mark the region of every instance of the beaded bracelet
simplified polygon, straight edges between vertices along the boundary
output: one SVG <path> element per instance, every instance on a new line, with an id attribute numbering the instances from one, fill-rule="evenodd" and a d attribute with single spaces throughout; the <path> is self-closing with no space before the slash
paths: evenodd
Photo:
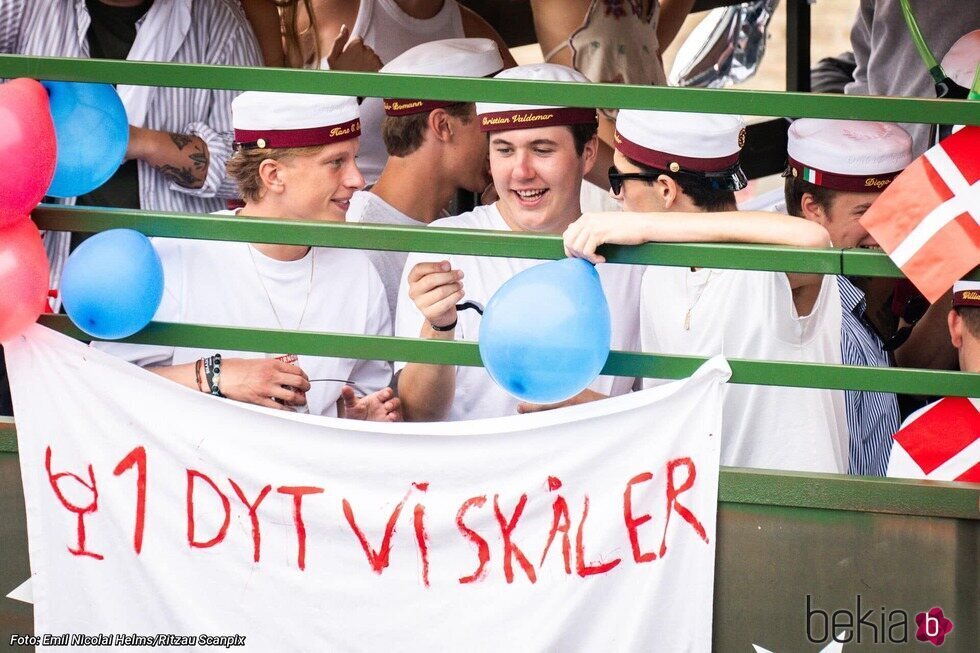
<path id="1" fill-rule="evenodd" d="M 212 395 L 219 397 L 224 397 L 219 388 L 220 382 L 221 354 L 217 353 L 212 356 L 203 359 L 203 364 L 206 380 Z"/>

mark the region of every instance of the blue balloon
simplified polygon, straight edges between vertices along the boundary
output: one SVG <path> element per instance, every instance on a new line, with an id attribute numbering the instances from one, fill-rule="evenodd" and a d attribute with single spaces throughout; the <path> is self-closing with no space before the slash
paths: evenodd
<path id="1" fill-rule="evenodd" d="M 569 258 L 532 267 L 516 275 L 500 287 L 485 308 L 479 335 L 479 351 L 486 370 L 498 385 L 521 400 L 537 403 L 552 403 L 571 398 L 586 388 L 599 374 L 609 354 L 611 338 L 611 320 L 608 305 L 595 267 L 583 259 Z"/>
<path id="2" fill-rule="evenodd" d="M 158 254 L 146 236 L 131 229 L 115 229 L 99 233 L 81 243 L 70 256 L 63 271 L 61 283 L 61 297 L 67 313 L 76 326 L 91 336 L 102 339 L 117 339 L 132 335 L 147 325 L 159 307 L 164 291 L 163 267 Z"/>
<path id="3" fill-rule="evenodd" d="M 48 91 L 50 108 L 56 132 L 57 149 L 55 173 L 47 194 L 56 197 L 72 197 L 85 194 L 101 186 L 116 172 L 124 160 L 129 138 L 129 126 L 125 109 L 114 88 L 109 84 L 47 81 L 42 83 Z"/>

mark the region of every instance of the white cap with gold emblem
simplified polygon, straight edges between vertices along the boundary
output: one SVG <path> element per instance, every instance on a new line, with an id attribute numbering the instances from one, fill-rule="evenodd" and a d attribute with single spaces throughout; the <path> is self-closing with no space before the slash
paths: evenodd
<path id="1" fill-rule="evenodd" d="M 480 78 L 494 75 L 504 67 L 498 46 L 493 40 L 484 38 L 457 38 L 432 41 L 415 46 L 393 59 L 381 69 L 381 73 L 389 73 Z M 384 98 L 384 108 L 387 116 L 401 116 L 427 112 L 433 109 L 457 104 L 459 101 L 450 101 Z"/>
<path id="2" fill-rule="evenodd" d="M 801 118 L 793 122 L 788 131 L 788 175 L 831 190 L 854 192 L 881 192 L 912 160 L 912 139 L 903 129 L 892 123 Z"/>
<path id="3" fill-rule="evenodd" d="M 527 105 L 512 103 L 497 103 L 477 102 L 477 113 L 481 121 L 481 130 L 485 132 L 503 131 L 563 125 L 584 124 L 597 124 L 597 116 L 595 108 L 571 108 L 548 105 Z M 500 79 L 580 83 L 590 81 L 576 70 L 557 64 L 542 63 L 519 66 L 501 71 L 495 78 Z"/>
<path id="4" fill-rule="evenodd" d="M 708 114 L 624 109 L 619 112 L 616 123 L 615 146 L 620 153 L 638 163 L 654 169 L 698 176 L 710 181 L 718 190 L 741 190 L 747 183 L 739 162 L 740 152 L 745 140 L 745 124 L 741 117 L 722 114 Z"/>
<path id="5" fill-rule="evenodd" d="M 285 148 L 315 146 L 344 141 L 359 137 L 361 128 L 357 102 L 353 97 L 291 93 L 248 91 L 237 96 L 232 103 L 232 116 L 235 146 L 239 148 Z"/>
<path id="6" fill-rule="evenodd" d="M 959 306 L 980 307 L 980 281 L 972 281 L 962 280 L 956 282 L 953 287 L 953 301 L 952 303 L 954 307 Z"/>

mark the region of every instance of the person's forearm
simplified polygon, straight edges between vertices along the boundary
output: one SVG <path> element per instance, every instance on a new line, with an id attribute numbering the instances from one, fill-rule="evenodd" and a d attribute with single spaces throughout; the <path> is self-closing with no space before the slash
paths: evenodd
<path id="1" fill-rule="evenodd" d="M 730 211 L 725 212 L 691 213 L 671 213 L 648 214 L 649 220 L 644 221 L 644 240 L 655 242 L 720 242 L 779 245 L 811 248 L 830 247 L 829 235 L 822 226 L 804 219 L 767 212 Z"/>
<path id="2" fill-rule="evenodd" d="M 939 370 L 958 370 L 958 358 L 957 351 L 952 345 L 947 325 L 947 317 L 952 301 L 952 291 L 948 291 L 944 296 L 931 305 L 913 329 L 907 341 L 895 350 L 894 355 L 896 366 L 904 368 L 921 368 Z"/>
<path id="3" fill-rule="evenodd" d="M 126 158 L 143 160 L 167 178 L 181 186 L 194 189 L 202 187 L 206 179 L 210 162 L 208 146 L 200 137 L 194 135 L 180 134 L 130 126 L 130 141 Z"/>
<path id="4" fill-rule="evenodd" d="M 456 370 L 454 366 L 416 363 L 409 363 L 401 371 L 398 381 L 398 393 L 401 403 L 405 421 L 419 422 L 444 420 L 448 414 L 454 400 Z"/>
<path id="5" fill-rule="evenodd" d="M 667 49 L 676 37 L 693 6 L 695 0 L 660 0 L 661 9 L 657 27 L 657 34 L 659 49 L 661 54 Z"/>
<path id="6" fill-rule="evenodd" d="M 405 421 L 440 421 L 446 419 L 455 397 L 456 366 L 415 363 L 409 363 L 399 372 L 397 388 Z M 454 331 L 435 331 L 427 321 L 421 329 L 420 337 L 432 340 L 455 340 Z"/>
<path id="7" fill-rule="evenodd" d="M 144 368 L 147 370 L 189 388 L 196 390 L 200 390 L 197 380 L 195 379 L 196 363 L 190 363 L 179 365 L 166 365 Z"/>
<path id="8" fill-rule="evenodd" d="M 285 67 L 285 62 L 278 10 L 275 4 L 267 0 L 242 0 L 242 7 L 259 44 L 265 65 L 269 67 Z"/>

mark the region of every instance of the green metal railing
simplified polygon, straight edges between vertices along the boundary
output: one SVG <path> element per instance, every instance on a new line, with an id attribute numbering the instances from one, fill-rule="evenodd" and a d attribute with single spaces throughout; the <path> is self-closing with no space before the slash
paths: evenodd
<path id="1" fill-rule="evenodd" d="M 564 256 L 560 238 L 552 235 L 492 232 L 473 230 L 320 223 L 221 216 L 182 215 L 153 212 L 90 209 L 44 206 L 34 212 L 34 220 L 44 229 L 91 232 L 120 227 L 134 228 L 148 235 L 191 238 L 427 252 L 546 259 L 557 259 Z M 155 323 L 125 341 L 146 344 L 181 344 L 204 347 L 218 346 L 248 351 L 287 350 L 300 354 L 477 366 L 482 365 L 476 343 L 383 337 Z M 968 396 L 980 389 L 980 375 L 923 370 L 731 359 L 732 383 L 906 392 L 934 395 Z M 620 263 L 684 265 L 839 274 L 847 268 L 846 257 L 858 253 L 839 250 L 805 250 L 783 247 L 720 245 L 652 244 L 638 247 L 609 248 L 609 261 Z M 706 358 L 613 352 L 602 372 L 607 374 L 661 378 L 682 378 L 690 375 Z M 45 324 L 79 339 L 87 337 L 64 317 L 52 316 L 43 318 Z M 886 276 L 901 275 L 884 255 L 867 253 Z"/>
<path id="2" fill-rule="evenodd" d="M 435 99 L 486 100 L 588 106 L 604 106 L 776 116 L 798 116 L 980 125 L 980 103 L 954 100 L 854 97 L 768 92 L 412 76 L 52 58 L 1 55 L 0 77 L 24 76 L 71 81 L 91 81 L 166 86 L 176 81 L 183 87 L 266 90 Z M 550 259 L 563 257 L 560 239 L 555 236 L 431 228 L 415 229 L 369 225 L 325 224 L 136 211 L 80 209 L 42 205 L 33 216 L 43 229 L 91 232 L 120 227 L 134 228 L 148 235 L 225 240 Z M 126 341 L 138 343 L 220 346 L 257 351 L 272 349 L 308 354 L 481 366 L 476 344 L 340 334 L 300 333 L 155 323 Z M 769 246 L 684 244 L 649 244 L 636 247 L 608 247 L 603 250 L 610 262 L 898 277 L 902 274 L 885 255 L 863 251 L 813 250 Z M 732 382 L 975 397 L 980 386 L 978 374 L 732 359 Z M 680 378 L 688 375 L 705 359 L 698 357 L 613 352 L 603 373 L 662 378 Z M 41 322 L 75 337 L 85 337 L 63 317 L 47 316 Z M 977 269 L 969 277 L 980 280 Z"/>
<path id="3" fill-rule="evenodd" d="M 814 117 L 905 122 L 980 125 L 980 106 L 965 100 L 864 97 L 766 91 L 656 87 L 648 86 L 438 77 L 331 71 L 236 67 L 0 55 L 0 78 L 21 76 L 55 80 L 101 82 L 159 86 L 177 85 L 190 88 L 279 91 L 381 97 L 406 97 L 443 100 L 512 102 L 567 106 L 632 108 L 781 117 Z"/>

